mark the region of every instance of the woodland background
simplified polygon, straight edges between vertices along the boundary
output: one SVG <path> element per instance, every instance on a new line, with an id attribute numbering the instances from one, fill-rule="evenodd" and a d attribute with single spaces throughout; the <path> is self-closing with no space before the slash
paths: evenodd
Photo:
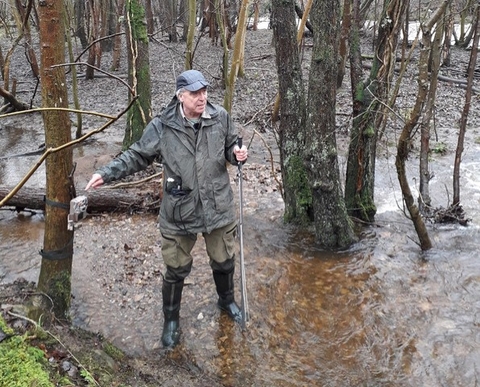
<path id="1" fill-rule="evenodd" d="M 397 129 L 397 165 L 406 211 L 414 222 L 421 249 L 428 250 L 431 246 L 424 219 L 435 218 L 466 223 L 460 204 L 459 171 L 464 133 L 475 97 L 476 51 L 478 44 L 478 3 L 466 2 L 347 1 L 334 7 L 318 2 L 299 4 L 289 1 L 227 3 L 223 2 L 97 3 L 84 2 L 67 3 L 42 1 L 36 5 L 31 2 L 6 5 L 2 16 L 4 32 L 1 55 L 3 86 L 0 91 L 5 100 L 4 113 L 41 107 L 45 129 L 45 150 L 40 160 L 46 163 L 47 174 L 46 195 L 53 202 L 68 203 L 73 196 L 72 183 L 68 177 L 72 170 L 71 140 L 82 141 L 105 128 L 83 131 L 82 100 L 77 97 L 78 79 L 92 80 L 104 76 L 115 79 L 125 87 L 126 100 L 112 113 L 107 126 L 125 117 L 124 148 L 138 137 L 152 113 L 150 46 L 154 43 L 177 44 L 184 41 L 184 68 L 197 67 L 196 56 L 212 54 L 196 50 L 201 39 L 210 41 L 218 54 L 212 75 L 223 95 L 223 104 L 230 110 L 237 109 L 238 93 L 235 88 L 247 71 L 243 58 L 246 50 L 243 27 L 254 29 L 259 16 L 269 17 L 273 33 L 277 81 L 261 85 L 273 88 L 269 92 L 267 125 L 261 123 L 275 134 L 280 154 L 281 179 L 286 221 L 300 226 L 313 225 L 316 243 L 327 248 L 347 247 L 355 242 L 354 221 L 363 224 L 373 222 L 376 210 L 374 197 L 375 165 L 378 153 L 377 143 L 392 126 Z M 461 101 L 464 107 L 458 121 L 459 134 L 453 202 L 439 214 L 429 200 L 429 142 L 438 108 L 436 91 L 443 76 L 450 83 L 466 87 Z M 43 259 L 38 288 L 55 300 L 55 315 L 61 318 L 68 309 L 70 290 L 68 283 L 73 251 L 68 247 L 73 236 L 66 226 L 65 209 L 47 205 L 44 252 L 66 254 L 62 262 Z M 338 92 L 348 79 L 350 83 L 349 119 L 345 133 L 338 133 L 336 109 Z M 417 150 L 421 161 L 419 198 L 414 197 L 404 168 L 411 150 Z M 15 72 L 27 66 L 34 85 L 27 96 L 18 94 Z M 348 158 L 345 183 L 339 171 L 337 137 L 344 143 Z M 397 104 L 398 91 L 404 80 L 414 87 L 409 106 Z M 451 58 L 473 43 L 465 68 L 456 68 Z M 423 34 L 410 41 L 399 36 L 407 36 L 412 21 L 419 23 Z M 302 59 L 309 44 L 314 60 L 306 63 Z M 64 284 L 60 294 L 52 289 L 52 283 Z M 413 66 L 414 77 L 407 77 L 406 66 Z M 115 73 L 125 68 L 127 72 L 126 80 Z M 304 14 L 305 28 L 297 26 Z M 364 27 L 367 20 L 373 20 L 370 28 Z M 112 61 L 104 62 L 108 51 Z M 454 23 L 460 26 L 459 32 L 453 29 Z"/>

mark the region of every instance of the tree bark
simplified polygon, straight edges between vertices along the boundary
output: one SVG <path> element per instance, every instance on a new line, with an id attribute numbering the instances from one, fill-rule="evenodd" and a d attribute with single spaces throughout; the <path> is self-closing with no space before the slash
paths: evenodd
<path id="1" fill-rule="evenodd" d="M 88 213 L 139 211 L 156 211 L 160 204 L 159 190 L 157 193 L 148 191 L 136 192 L 129 192 L 128 190 L 116 189 L 97 189 L 99 190 L 81 191 L 77 191 L 77 195 L 85 195 L 88 199 Z M 45 210 L 45 189 L 23 187 L 16 195 L 5 204 L 8 207 L 14 207 L 19 211 L 26 209 L 31 210 Z M 0 200 L 1 202 L 14 187 L 0 187 Z"/>
<path id="2" fill-rule="evenodd" d="M 67 217 L 69 210 L 65 207 L 75 195 L 72 183 L 69 176 L 73 169 L 72 148 L 68 148 L 50 155 L 46 160 L 46 200 L 44 244 L 41 254 L 42 258 L 41 268 L 38 283 L 39 290 L 47 295 L 54 304 L 50 306 L 58 319 L 66 319 L 70 305 L 71 295 L 71 275 L 73 251 L 73 232 L 67 229 Z M 64 5 L 62 0 L 47 0 L 39 4 L 41 53 L 41 73 L 42 107 L 68 107 L 67 85 L 64 67 L 54 66 L 65 61 Z M 71 125 L 68 111 L 45 111 L 42 116 L 45 127 L 45 143 L 47 148 L 52 148 L 60 146 L 71 141 Z"/>
<path id="3" fill-rule="evenodd" d="M 127 149 L 131 144 L 140 139 L 145 127 L 151 119 L 152 115 L 151 106 L 151 85 L 149 55 L 148 36 L 145 21 L 145 13 L 142 5 L 139 0 L 127 0 L 127 28 L 127 40 L 128 62 L 129 73 L 128 78 L 129 84 L 134 93 L 138 98 L 127 113 L 127 122 L 123 144 L 123 149 Z M 135 97 L 129 93 L 129 102 Z"/>
<path id="4" fill-rule="evenodd" d="M 307 174 L 302 155 L 305 142 L 306 101 L 303 83 L 297 38 L 296 22 L 294 13 L 295 1 L 273 0 L 272 5 L 272 18 L 271 23 L 273 30 L 279 86 L 279 95 L 280 121 L 279 125 L 280 151 L 284 189 L 283 193 L 285 205 L 285 221 L 300 224 L 310 223 L 313 219 L 312 214 L 312 196 Z"/>
<path id="5" fill-rule="evenodd" d="M 196 25 L 196 4 L 195 0 L 188 0 L 188 24 L 186 45 L 185 58 L 185 69 L 188 70 L 193 69 L 194 49 L 194 41 Z"/>
<path id="6" fill-rule="evenodd" d="M 409 153 L 414 129 L 417 125 L 426 101 L 429 90 L 428 70 L 429 46 L 423 47 L 420 52 L 419 63 L 418 89 L 415 104 L 409 118 L 405 124 L 398 140 L 396 160 L 396 166 L 398 178 L 402 193 L 403 200 L 413 223 L 420 242 L 420 246 L 422 250 L 429 250 L 432 246 L 426 226 L 418 207 L 415 203 L 408 181 L 406 169 L 406 163 Z M 429 22 L 422 26 L 423 39 L 431 39 L 431 32 L 436 20 L 432 18 Z"/>
<path id="7" fill-rule="evenodd" d="M 95 75 L 94 66 L 100 62 L 101 52 L 101 47 L 99 42 L 97 41 L 100 36 L 100 8 L 95 1 L 88 2 L 89 7 L 88 11 L 89 23 L 89 35 L 88 37 L 90 45 L 88 49 L 88 56 L 87 63 L 90 65 L 86 67 L 85 75 L 86 79 L 94 79 L 94 73 Z"/>
<path id="8" fill-rule="evenodd" d="M 456 151 L 454 166 L 453 183 L 453 193 L 454 193 L 452 206 L 457 207 L 460 205 L 460 165 L 463 152 L 467 121 L 471 104 L 472 96 L 472 90 L 475 68 L 477 60 L 479 40 L 480 40 L 480 5 L 476 5 L 476 12 L 475 23 L 473 27 L 475 32 L 467 73 L 467 89 L 465 97 L 465 102 L 460 122 L 460 129 Z"/>
<path id="9" fill-rule="evenodd" d="M 178 38 L 176 28 L 177 30 L 177 0 L 166 0 L 165 3 L 165 29 L 168 33 L 169 38 L 170 42 L 177 42 Z"/>
<path id="10" fill-rule="evenodd" d="M 16 0 L 15 4 L 18 11 L 20 15 L 22 24 L 22 32 L 25 38 L 26 52 L 29 63 L 34 77 L 37 78 L 39 77 L 39 68 L 37 58 L 33 46 L 29 21 L 30 16 L 33 4 L 33 0 L 29 0 L 25 6 Z"/>
<path id="11" fill-rule="evenodd" d="M 359 63 L 360 48 L 359 44 L 360 14 L 359 8 L 360 4 L 359 0 L 354 0 L 354 25 L 350 36 L 351 62 L 351 83 L 353 106 L 353 123 L 350 138 L 345 189 L 345 198 L 349 214 L 366 222 L 372 222 L 376 213 L 376 208 L 374 200 L 375 172 L 376 150 L 378 131 L 388 116 L 388 99 L 391 81 L 394 73 L 395 57 L 395 52 L 408 1 L 400 0 L 384 0 L 384 7 L 377 37 L 373 65 L 368 79 L 364 83 L 361 79 L 361 67 Z"/>
<path id="12" fill-rule="evenodd" d="M 113 45 L 112 63 L 111 70 L 116 72 L 120 68 L 121 62 L 120 64 L 121 58 L 121 51 L 123 47 L 122 40 L 121 29 L 122 31 L 122 23 L 119 22 L 118 19 L 120 16 L 125 14 L 125 0 L 117 0 L 115 3 L 115 12 L 117 16 L 117 20 L 115 24 L 115 35 Z"/>
<path id="13" fill-rule="evenodd" d="M 86 15 L 88 12 L 86 11 L 85 2 L 81 0 L 76 0 L 74 4 L 75 4 L 75 17 L 76 29 L 75 34 L 80 40 L 82 48 L 85 49 L 88 45 L 88 41 L 86 29 L 85 30 Z"/>
<path id="14" fill-rule="evenodd" d="M 342 21 L 342 26 L 340 39 L 339 50 L 339 66 L 337 74 L 337 88 L 341 88 L 345 74 L 346 63 L 348 58 L 349 52 L 349 40 L 350 30 L 352 23 L 352 14 L 351 10 L 352 6 L 352 0 L 344 0 L 343 12 Z"/>
<path id="15" fill-rule="evenodd" d="M 151 37 L 154 33 L 154 19 L 152 5 L 152 1 L 150 0 L 145 0 L 145 9 L 147 28 L 147 34 Z"/>
<path id="16" fill-rule="evenodd" d="M 336 127 L 336 77 L 338 66 L 338 46 L 340 31 L 340 0 L 326 2 L 322 0 L 315 0 L 312 8 L 311 19 L 315 30 L 311 64 L 309 75 L 308 108 L 306 135 L 308 139 L 305 144 L 304 161 L 307 168 L 308 180 L 312 191 L 316 242 L 323 247 L 330 249 L 348 247 L 356 240 L 351 221 L 348 216 L 341 188 L 335 131 Z"/>
<path id="17" fill-rule="evenodd" d="M 419 209 L 422 214 L 428 214 L 431 208 L 431 199 L 429 185 L 431 178 L 429 163 L 430 149 L 431 125 L 434 115 L 438 78 L 440 67 L 442 38 L 444 34 L 445 22 L 444 24 L 445 12 L 449 1 L 444 1 L 442 6 L 437 9 L 433 18 L 435 21 L 435 32 L 433 41 L 432 41 L 430 32 L 422 34 L 423 50 L 427 51 L 429 55 L 428 64 L 428 71 L 430 83 L 428 92 L 426 98 L 423 116 L 420 125 L 420 138 L 419 175 Z M 425 67 L 421 67 L 426 71 Z"/>
<path id="18" fill-rule="evenodd" d="M 226 82 L 226 87 L 223 106 L 229 112 L 231 112 L 235 84 L 237 77 L 243 75 L 243 54 L 247 20 L 247 11 L 249 0 L 242 0 L 236 32 L 229 76 L 228 82 Z"/>

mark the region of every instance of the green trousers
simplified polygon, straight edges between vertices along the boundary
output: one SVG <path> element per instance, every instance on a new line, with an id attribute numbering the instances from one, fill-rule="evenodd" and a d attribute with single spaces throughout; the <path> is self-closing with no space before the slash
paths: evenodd
<path id="1" fill-rule="evenodd" d="M 185 279 L 189 274 L 191 270 L 193 259 L 191 252 L 197 240 L 197 234 L 183 235 L 162 235 L 162 256 L 167 269 L 166 271 L 165 278 L 168 282 L 176 282 Z M 209 258 L 209 263 L 213 271 L 229 273 L 233 268 L 236 246 L 235 240 L 237 227 L 237 222 L 233 222 L 221 228 L 214 230 L 210 233 L 203 233 L 207 254 Z"/>

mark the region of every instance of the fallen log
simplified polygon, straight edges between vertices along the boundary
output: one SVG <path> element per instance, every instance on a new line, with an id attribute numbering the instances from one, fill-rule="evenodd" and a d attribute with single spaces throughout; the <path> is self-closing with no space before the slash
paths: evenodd
<path id="1" fill-rule="evenodd" d="M 161 200 L 157 192 L 145 190 L 108 189 L 102 188 L 94 190 L 84 191 L 77 190 L 77 196 L 85 195 L 88 199 L 88 207 L 87 212 L 91 213 L 112 212 L 156 212 L 160 205 Z M 18 212 L 26 209 L 35 210 L 45 210 L 45 189 L 37 188 L 22 187 L 6 204 L 7 207 L 14 207 Z M 3 200 L 14 187 L 0 187 L 0 200 Z"/>

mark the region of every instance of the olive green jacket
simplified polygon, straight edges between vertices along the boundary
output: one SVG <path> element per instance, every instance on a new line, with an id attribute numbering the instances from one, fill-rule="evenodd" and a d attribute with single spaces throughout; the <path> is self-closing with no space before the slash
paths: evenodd
<path id="1" fill-rule="evenodd" d="M 152 119 L 145 129 L 142 138 L 107 165 L 97 171 L 102 177 L 105 183 L 119 179 L 144 169 L 156 159 L 163 163 L 163 196 L 159 216 L 160 229 L 163 234 L 170 235 L 210 232 L 235 221 L 236 217 L 232 190 L 226 161 L 234 165 L 238 165 L 233 150 L 238 138 L 231 116 L 220 106 L 208 103 L 202 118 L 200 127 L 197 132 L 182 116 L 179 109 L 180 103 L 175 96 L 162 113 Z M 171 179 L 178 181 L 180 176 L 182 186 L 176 191 L 171 189 Z"/>

